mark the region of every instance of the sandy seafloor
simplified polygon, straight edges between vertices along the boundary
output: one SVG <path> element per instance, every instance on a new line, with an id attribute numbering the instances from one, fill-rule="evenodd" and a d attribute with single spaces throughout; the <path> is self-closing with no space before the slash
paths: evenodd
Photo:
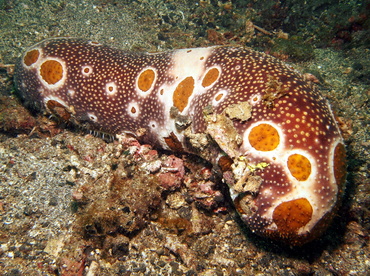
<path id="1" fill-rule="evenodd" d="M 11 67 L 24 49 L 45 38 L 59 36 L 84 37 L 124 49 L 138 51 L 158 51 L 175 48 L 227 44 L 255 46 L 264 51 L 263 39 L 273 41 L 276 37 L 257 32 L 248 35 L 244 28 L 247 20 L 246 7 L 252 8 L 256 1 L 239 2 L 232 5 L 226 1 L 119 1 L 15 1 L 0 1 L 0 58 L 1 66 L 0 99 L 0 275 L 321 275 L 369 275 L 370 263 L 369 232 L 370 228 L 369 137 L 370 57 L 369 46 L 364 38 L 369 36 L 368 10 L 355 10 L 359 6 L 370 8 L 360 1 L 344 1 L 355 14 L 343 19 L 344 23 L 362 16 L 358 29 L 348 28 L 347 33 L 352 36 L 350 40 L 340 32 L 330 33 L 333 37 L 320 44 L 319 23 L 328 27 L 335 25 L 319 16 L 332 13 L 342 6 L 330 2 L 312 7 L 312 21 L 297 27 L 305 40 L 309 35 L 314 39 L 311 59 L 300 61 L 289 60 L 289 51 L 281 56 L 302 72 L 311 72 L 319 79 L 319 86 L 339 119 L 348 152 L 348 183 L 342 207 L 328 231 L 319 239 L 301 248 L 288 248 L 272 241 L 255 236 L 240 222 L 228 198 L 226 190 L 204 167 L 208 165 L 198 159 L 183 155 L 171 156 L 171 153 L 150 151 L 146 145 L 110 143 L 70 127 L 66 129 L 44 116 L 29 113 L 14 96 Z M 178 172 L 172 179 L 177 185 L 158 188 L 158 166 L 170 160 Z M 197 183 L 211 184 L 212 196 L 197 187 Z M 254 9 L 257 15 L 251 19 L 256 25 L 265 23 Z M 273 25 L 259 25 L 272 33 Z M 293 20 L 294 16 L 288 13 L 285 20 Z M 294 30 L 282 30 L 291 36 Z M 184 165 L 186 174 L 179 176 Z M 276 1 L 265 1 L 267 7 Z M 227 22 L 219 18 L 236 19 Z M 270 14 L 274 20 L 279 13 Z M 295 16 L 299 13 L 295 4 Z"/>

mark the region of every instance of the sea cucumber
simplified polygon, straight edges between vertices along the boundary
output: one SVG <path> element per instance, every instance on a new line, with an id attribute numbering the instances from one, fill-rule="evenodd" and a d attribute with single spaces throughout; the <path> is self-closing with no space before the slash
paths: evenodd
<path id="1" fill-rule="evenodd" d="M 79 125 L 101 133 L 134 135 L 140 140 L 160 148 L 196 154 L 208 160 L 223 176 L 223 180 L 229 185 L 231 197 L 243 221 L 248 225 L 252 232 L 294 246 L 306 243 L 320 236 L 330 223 L 340 203 L 346 180 L 345 146 L 330 107 L 314 86 L 287 65 L 268 55 L 247 48 L 218 46 L 203 48 L 183 49 L 157 53 L 138 53 L 126 52 L 83 39 L 57 38 L 43 41 L 26 50 L 16 65 L 15 81 L 17 89 L 27 105 L 40 108 Z"/>

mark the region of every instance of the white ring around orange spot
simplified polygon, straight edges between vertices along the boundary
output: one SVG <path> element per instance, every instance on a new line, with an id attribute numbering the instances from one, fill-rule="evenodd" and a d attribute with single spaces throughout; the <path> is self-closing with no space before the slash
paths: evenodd
<path id="1" fill-rule="evenodd" d="M 219 66 L 213 66 L 209 68 L 208 69 L 205 73 L 202 80 L 202 87 L 209 89 L 215 85 L 219 79 L 222 73 L 221 67 Z"/>
<path id="2" fill-rule="evenodd" d="M 246 130 L 243 135 L 243 143 L 241 147 L 242 153 L 243 151 L 245 156 L 250 156 L 252 160 L 254 158 L 259 159 L 264 158 L 268 162 L 274 163 L 277 162 L 281 162 L 282 159 L 286 152 L 286 147 L 285 149 L 286 142 L 286 138 L 282 130 L 282 128 L 275 123 L 270 121 L 259 121 L 250 125 Z M 252 130 L 257 126 L 262 124 L 268 124 L 272 126 L 277 132 L 279 136 L 279 143 L 276 148 L 270 151 L 261 151 L 256 149 L 250 144 L 249 139 L 249 135 Z"/>
<path id="3" fill-rule="evenodd" d="M 137 118 L 139 116 L 140 112 L 140 110 L 138 104 L 136 102 L 133 102 L 129 103 L 129 104 L 127 108 L 127 112 L 129 116 L 133 118 Z"/>
<path id="4" fill-rule="evenodd" d="M 65 64 L 65 62 L 60 59 L 54 58 L 45 58 L 45 59 L 39 61 L 37 68 L 38 68 L 37 72 L 37 76 L 42 84 L 47 88 L 52 90 L 57 89 L 58 89 L 63 86 L 66 80 L 67 76 L 67 68 Z M 49 62 L 50 61 L 55 61 L 55 62 L 60 64 L 62 71 L 62 75 L 58 81 L 53 84 L 51 84 L 46 81 L 45 80 L 41 74 L 42 66 L 45 62 Z"/>
<path id="5" fill-rule="evenodd" d="M 229 92 L 226 90 L 220 90 L 220 91 L 216 93 L 212 100 L 212 105 L 215 106 L 219 105 L 225 98 L 228 94 Z"/>
<path id="6" fill-rule="evenodd" d="M 95 122 L 99 121 L 98 120 L 98 118 L 95 114 L 91 113 L 87 113 L 88 118 L 92 121 Z"/>
<path id="7" fill-rule="evenodd" d="M 251 96 L 249 102 L 252 106 L 257 104 L 259 103 L 261 99 L 261 95 L 259 94 L 255 94 Z"/>
<path id="8" fill-rule="evenodd" d="M 21 60 L 23 66 L 28 69 L 36 68 L 40 63 L 42 59 L 43 55 L 43 53 L 42 49 L 37 47 L 38 48 L 33 48 L 26 51 Z"/>
<path id="9" fill-rule="evenodd" d="M 106 83 L 105 87 L 105 91 L 108 96 L 112 96 L 116 94 L 118 92 L 117 85 L 116 86 L 115 82 L 108 82 L 110 83 Z"/>
<path id="10" fill-rule="evenodd" d="M 89 40 L 88 43 L 89 44 L 95 46 L 101 46 L 102 44 L 98 42 Z"/>
<path id="11" fill-rule="evenodd" d="M 83 66 L 81 71 L 83 75 L 87 77 L 88 76 L 90 76 L 93 72 L 93 68 L 91 66 L 87 65 L 85 66 Z"/>
<path id="12" fill-rule="evenodd" d="M 64 101 L 58 97 L 56 96 L 50 95 L 46 95 L 43 99 L 44 105 L 45 107 L 49 106 L 46 104 L 50 101 L 54 101 L 67 108 L 68 108 L 68 104 Z M 51 110 L 50 113 L 52 113 Z"/>
<path id="13" fill-rule="evenodd" d="M 334 158 L 335 156 L 335 151 L 336 147 L 340 144 L 343 144 L 343 140 L 342 142 L 339 136 L 335 141 L 332 142 L 330 146 L 328 160 L 328 164 L 330 172 L 330 183 L 335 183 L 332 188 L 335 189 L 336 193 L 338 190 L 338 185 L 342 185 L 345 183 L 337 183 L 337 181 L 335 175 L 335 166 L 334 168 L 335 162 Z"/>
<path id="14" fill-rule="evenodd" d="M 157 74 L 157 69 L 153 67 L 144 67 L 139 73 L 136 78 L 135 83 L 135 90 L 141 97 L 145 97 L 148 96 L 153 89 L 156 83 L 158 72 Z"/>
<path id="15" fill-rule="evenodd" d="M 316 161 L 310 153 L 304 150 L 300 149 L 296 149 L 292 150 L 289 150 L 285 151 L 285 155 L 284 156 L 281 160 L 282 164 L 284 164 L 284 170 L 287 175 L 288 176 L 290 181 L 300 183 L 305 183 L 309 181 L 314 181 L 317 176 L 317 163 Z M 305 157 L 309 162 L 311 166 L 311 171 L 309 177 L 305 180 L 297 180 L 295 176 L 292 173 L 288 166 L 289 157 L 295 155 L 300 155 Z"/>

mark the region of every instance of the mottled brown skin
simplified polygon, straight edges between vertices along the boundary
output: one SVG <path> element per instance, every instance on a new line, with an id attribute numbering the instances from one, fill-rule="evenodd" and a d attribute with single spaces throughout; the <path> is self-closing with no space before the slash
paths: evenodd
<path id="1" fill-rule="evenodd" d="M 189 118 L 192 134 L 207 133 L 207 121 L 205 117 L 205 109 L 211 106 L 212 113 L 224 115 L 223 111 L 229 106 L 247 102 L 252 107 L 252 117 L 248 120 L 233 119 L 233 126 L 242 139 L 241 145 L 219 145 L 215 160 L 208 160 L 215 164 L 228 164 L 222 170 L 234 169 L 231 163 L 246 162 L 251 168 L 263 163 L 268 165 L 257 169 L 246 169 L 250 173 L 263 178 L 257 193 L 246 191 L 236 192 L 232 183 L 228 183 L 237 208 L 243 219 L 253 232 L 293 245 L 301 245 L 319 236 L 328 226 L 342 196 L 345 182 L 345 155 L 343 141 L 332 113 L 326 101 L 312 85 L 304 80 L 299 74 L 273 57 L 249 49 L 230 47 L 216 47 L 178 50 L 156 54 L 128 53 L 86 40 L 60 38 L 43 41 L 27 50 L 16 66 L 16 85 L 27 104 L 36 105 L 55 113 L 55 109 L 66 118 L 90 129 L 113 134 L 129 133 L 134 134 L 139 130 L 144 130 L 141 140 L 166 149 L 186 151 L 194 150 L 189 144 L 184 129 L 177 126 L 177 118 Z M 228 159 L 223 152 L 238 152 Z M 170 114 L 171 107 L 179 113 L 175 116 Z M 223 136 L 227 136 L 220 127 L 219 135 Z"/>

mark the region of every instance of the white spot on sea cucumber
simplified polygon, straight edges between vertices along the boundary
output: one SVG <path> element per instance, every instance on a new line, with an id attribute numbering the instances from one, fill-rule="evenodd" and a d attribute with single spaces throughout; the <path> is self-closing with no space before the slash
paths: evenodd
<path id="1" fill-rule="evenodd" d="M 157 123 L 154 121 L 150 121 L 149 124 L 150 127 L 155 130 L 157 127 Z"/>
<path id="2" fill-rule="evenodd" d="M 68 89 L 67 92 L 68 94 L 71 98 L 74 97 L 75 93 L 75 90 L 71 89 Z"/>
<path id="3" fill-rule="evenodd" d="M 173 51 L 172 62 L 173 66 L 169 72 L 170 76 L 177 77 L 180 79 L 184 79 L 187 77 L 191 76 L 195 79 L 197 79 L 204 74 L 205 63 L 208 58 L 213 52 L 214 48 L 211 47 L 207 48 L 201 48 L 185 49 L 177 50 Z"/>
<path id="4" fill-rule="evenodd" d="M 170 102 L 171 102 L 171 106 L 172 104 L 171 97 L 172 96 L 168 95 L 167 91 L 171 91 L 172 90 L 172 86 L 164 85 L 158 88 L 158 92 L 156 94 L 158 98 L 159 101 L 163 103 Z"/>
<path id="5" fill-rule="evenodd" d="M 93 68 L 91 66 L 87 65 L 85 66 L 83 66 L 81 71 L 84 76 L 88 76 L 92 74 L 93 70 Z"/>
<path id="6" fill-rule="evenodd" d="M 113 95 L 117 93 L 117 86 L 114 82 L 110 82 L 106 84 L 105 88 L 107 95 Z"/>
<path id="7" fill-rule="evenodd" d="M 97 122 L 98 120 L 97 116 L 92 113 L 87 113 L 87 115 L 90 120 L 94 122 Z"/>
<path id="8" fill-rule="evenodd" d="M 260 102 L 261 98 L 261 95 L 259 94 L 254 94 L 250 96 L 250 104 L 253 105 L 254 105 Z"/>
<path id="9" fill-rule="evenodd" d="M 48 100 L 49 101 L 53 101 L 57 102 L 61 105 L 65 107 L 68 107 L 68 104 L 60 98 L 57 96 L 51 95 L 47 95 L 43 100 L 45 106 L 47 107 Z M 42 93 L 42 91 L 38 91 L 41 93 Z"/>
<path id="10" fill-rule="evenodd" d="M 128 105 L 127 112 L 131 117 L 136 118 L 139 116 L 140 112 L 140 110 L 138 104 L 135 102 L 133 102 Z"/>
<path id="11" fill-rule="evenodd" d="M 213 96 L 212 104 L 213 106 L 217 106 L 218 104 L 224 100 L 228 93 L 228 91 L 226 90 L 222 90 L 215 94 L 214 98 Z"/>
<path id="12" fill-rule="evenodd" d="M 95 46 L 101 46 L 102 44 L 98 42 L 89 40 L 88 43 L 89 44 Z"/>

